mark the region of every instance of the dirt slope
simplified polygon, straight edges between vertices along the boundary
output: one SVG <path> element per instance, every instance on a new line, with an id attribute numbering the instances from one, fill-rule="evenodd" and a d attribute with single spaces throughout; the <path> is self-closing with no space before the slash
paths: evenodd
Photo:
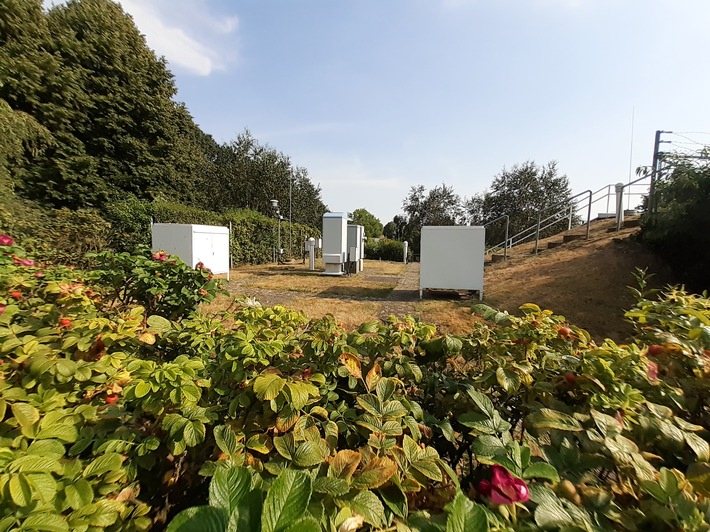
<path id="1" fill-rule="evenodd" d="M 641 246 L 635 238 L 639 228 L 628 228 L 612 233 L 606 232 L 614 223 L 606 221 L 592 224 L 593 229 L 589 240 L 581 240 L 567 243 L 560 247 L 543 251 L 536 256 L 517 251 L 509 260 L 487 266 L 485 274 L 485 301 L 492 306 L 513 312 L 522 304 L 531 302 L 565 316 L 569 321 L 586 329 L 597 339 L 608 337 L 623 342 L 630 334 L 630 328 L 623 319 L 623 312 L 635 303 L 628 286 L 637 284 L 632 274 L 638 268 L 646 268 L 655 275 L 653 284 L 660 287 L 672 281 L 669 270 L 663 262 Z M 560 235 L 547 240 L 562 241 Z"/>

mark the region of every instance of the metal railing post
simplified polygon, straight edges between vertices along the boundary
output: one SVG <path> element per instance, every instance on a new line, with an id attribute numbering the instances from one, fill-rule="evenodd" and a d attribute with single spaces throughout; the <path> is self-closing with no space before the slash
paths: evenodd
<path id="1" fill-rule="evenodd" d="M 572 204 L 570 204 L 569 209 L 570 209 L 568 221 L 568 229 L 569 231 L 572 227 L 573 211 L 574 208 Z"/>
<path id="2" fill-rule="evenodd" d="M 591 190 L 588 190 L 589 196 L 588 210 L 587 217 L 586 239 L 588 240 L 590 236 L 591 211 L 592 203 L 592 198 L 593 194 Z"/>
<path id="3" fill-rule="evenodd" d="M 537 254 L 539 249 L 540 226 L 541 224 L 541 211 L 538 211 L 538 220 L 536 228 L 536 235 L 535 250 L 535 254 Z"/>
<path id="4" fill-rule="evenodd" d="M 504 260 L 507 260 L 508 239 L 509 235 L 509 216 L 505 214 L 506 222 L 505 234 L 504 253 Z"/>

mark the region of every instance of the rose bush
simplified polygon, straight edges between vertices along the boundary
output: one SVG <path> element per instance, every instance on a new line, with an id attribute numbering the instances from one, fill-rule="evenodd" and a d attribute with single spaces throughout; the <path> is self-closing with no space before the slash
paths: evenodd
<path id="1" fill-rule="evenodd" d="M 564 530 L 708 529 L 710 521 L 710 452 L 706 398 L 710 339 L 710 300 L 671 288 L 654 300 L 640 290 L 637 305 L 626 314 L 637 326 L 636 339 L 623 346 L 608 340 L 597 346 L 585 331 L 534 305 L 525 305 L 517 317 L 478 304 L 472 309 L 480 318 L 467 336 L 440 335 L 433 326 L 408 317 L 365 323 L 351 332 L 340 327 L 331 316 L 316 321 L 281 306 L 265 309 L 252 300 L 236 301 L 233 310 L 208 315 L 198 308 L 220 289 L 208 270 L 190 268 L 171 257 L 149 253 L 92 256 L 93 272 L 42 266 L 6 235 L 0 241 L 0 530 L 269 530 L 525 530 L 537 527 Z"/>

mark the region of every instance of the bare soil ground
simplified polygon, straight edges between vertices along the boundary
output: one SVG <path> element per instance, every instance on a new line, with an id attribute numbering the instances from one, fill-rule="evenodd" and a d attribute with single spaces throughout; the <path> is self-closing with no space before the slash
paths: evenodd
<path id="1" fill-rule="evenodd" d="M 608 233 L 613 221 L 598 221 L 593 223 L 589 240 L 578 240 L 547 250 L 547 242 L 561 242 L 560 235 L 541 241 L 538 255 L 531 254 L 534 243 L 513 248 L 508 260 L 486 265 L 483 303 L 515 314 L 523 303 L 533 303 L 565 316 L 568 321 L 588 330 L 598 340 L 607 337 L 623 342 L 632 331 L 623 319 L 623 312 L 635 303 L 628 286 L 636 284 L 633 274 L 639 267 L 655 274 L 653 283 L 660 287 L 672 281 L 670 272 L 664 263 L 642 247 L 634 238 L 638 228 L 625 228 L 618 232 Z M 315 318 L 331 313 L 348 328 L 353 328 L 365 321 L 396 316 L 411 315 L 438 326 L 441 331 L 465 335 L 476 318 L 470 314 L 470 306 L 479 300 L 451 292 L 427 294 L 419 301 L 419 265 L 365 260 L 364 272 L 356 275 L 337 277 L 321 276 L 319 272 L 310 272 L 301 264 L 254 266 L 242 267 L 232 270 L 228 289 L 232 297 L 218 299 L 210 306 L 214 309 L 227 306 L 232 298 L 254 297 L 264 305 L 283 305 Z M 568 233 L 585 233 L 584 228 L 577 228 Z"/>

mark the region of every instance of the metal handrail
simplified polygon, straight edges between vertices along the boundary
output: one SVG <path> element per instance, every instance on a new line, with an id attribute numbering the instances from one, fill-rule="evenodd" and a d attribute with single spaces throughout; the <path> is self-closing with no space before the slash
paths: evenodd
<path id="1" fill-rule="evenodd" d="M 538 212 L 538 222 L 536 230 L 536 235 L 535 252 L 537 255 L 539 248 L 539 241 L 541 217 L 542 213 L 558 206 L 567 204 L 572 205 L 574 199 L 588 194 L 589 197 L 588 202 L 588 209 L 586 227 L 586 239 L 589 239 L 590 233 L 591 212 L 592 190 L 586 190 L 575 195 L 568 199 L 546 208 L 540 209 Z M 573 203 L 579 203 L 578 201 Z"/>
<path id="2" fill-rule="evenodd" d="M 592 205 L 605 199 L 607 200 L 607 213 L 609 210 L 612 192 L 616 185 L 608 184 L 595 191 L 587 190 L 557 204 L 538 210 L 538 222 L 510 237 L 506 236 L 506 240 L 488 249 L 489 254 L 502 247 L 506 250 L 522 243 L 536 235 L 536 243 L 535 252 L 539 252 L 539 233 L 561 221 L 560 213 L 568 213 L 569 219 L 568 229 L 571 229 L 571 222 L 574 212 L 586 206 L 587 210 L 586 223 L 586 238 L 588 239 L 590 234 L 591 212 Z M 622 191 L 648 179 L 649 175 L 640 178 L 623 185 Z M 561 205 L 565 206 L 542 220 L 542 213 Z M 620 222 L 619 217 L 620 205 L 617 205 L 617 230 L 619 230 L 623 216 L 622 212 Z M 644 196 L 643 192 L 628 192 L 628 195 Z M 500 217 L 488 223 L 492 223 L 503 217 Z M 578 207 L 583 201 L 584 205 Z M 623 198 L 623 192 L 619 197 Z"/>
<path id="3" fill-rule="evenodd" d="M 643 176 L 629 183 L 623 184 L 619 183 L 617 186 L 620 193 L 618 196 L 620 204 L 617 204 L 616 215 L 616 230 L 619 231 L 623 222 L 624 215 L 623 208 L 623 203 L 624 189 L 642 181 L 648 179 L 648 176 Z"/>

